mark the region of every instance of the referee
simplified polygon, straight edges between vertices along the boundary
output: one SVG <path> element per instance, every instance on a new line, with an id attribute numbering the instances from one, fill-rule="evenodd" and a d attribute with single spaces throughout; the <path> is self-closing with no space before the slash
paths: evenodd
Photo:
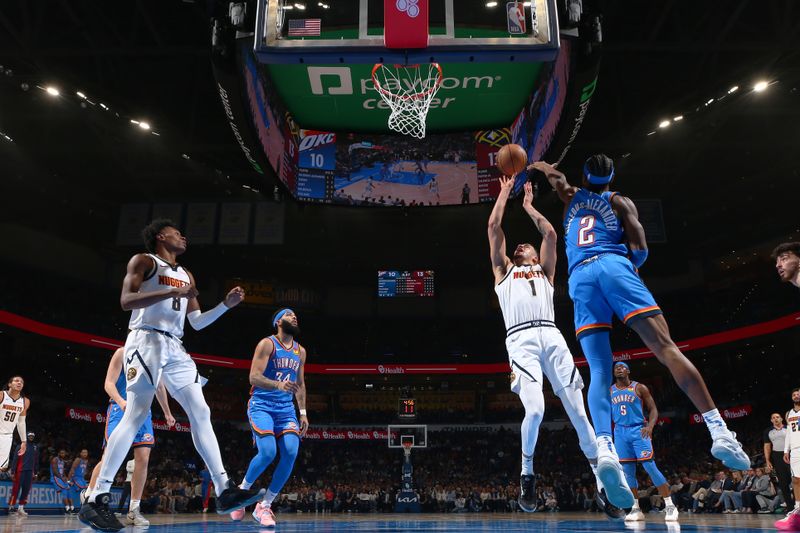
<path id="1" fill-rule="evenodd" d="M 783 496 L 787 506 L 787 510 L 793 510 L 795 503 L 791 488 L 792 480 L 788 465 L 783 460 L 784 453 L 783 453 L 787 430 L 783 423 L 783 419 L 781 415 L 777 413 L 773 413 L 770 418 L 772 426 L 764 432 L 763 437 L 764 442 L 763 447 L 767 472 L 774 471 L 778 479 L 778 488 Z"/>

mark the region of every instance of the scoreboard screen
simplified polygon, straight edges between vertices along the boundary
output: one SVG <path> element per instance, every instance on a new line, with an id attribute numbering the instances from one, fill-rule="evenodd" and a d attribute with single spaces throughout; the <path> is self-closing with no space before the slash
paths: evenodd
<path id="1" fill-rule="evenodd" d="M 434 296 L 434 271 L 430 270 L 409 271 L 382 270 L 378 272 L 378 296 L 382 298 L 387 297 L 398 297 L 415 296 L 430 297 Z"/>
<path id="2" fill-rule="evenodd" d="M 412 399 L 400 399 L 398 407 L 398 418 L 416 418 L 416 406 L 415 399 L 411 398 Z"/>

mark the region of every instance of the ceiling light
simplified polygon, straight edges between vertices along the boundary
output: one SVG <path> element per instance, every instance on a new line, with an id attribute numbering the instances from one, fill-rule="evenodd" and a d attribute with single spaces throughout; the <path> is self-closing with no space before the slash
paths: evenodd
<path id="1" fill-rule="evenodd" d="M 54 96 L 58 96 L 61 94 L 60 93 L 58 89 L 52 86 L 48 86 L 45 90 L 49 95 Z"/>
<path id="2" fill-rule="evenodd" d="M 281 9 L 286 10 L 293 10 L 294 8 L 294 6 L 290 5 L 286 5 Z"/>
<path id="3" fill-rule="evenodd" d="M 306 8 L 305 4 L 295 3 L 294 5 L 297 9 L 301 10 L 305 10 Z"/>
<path id="4" fill-rule="evenodd" d="M 737 86 L 733 86 L 728 90 L 728 94 L 731 94 L 737 91 L 740 88 Z"/>
<path id="5" fill-rule="evenodd" d="M 499 4 L 495 1 L 491 1 L 486 3 L 486 7 L 492 8 L 497 6 Z"/>
<path id="6" fill-rule="evenodd" d="M 78 91 L 76 92 L 77 96 L 78 96 L 83 99 L 86 99 L 86 95 L 80 91 Z"/>
<path id="7" fill-rule="evenodd" d="M 673 118 L 674 123 L 675 122 L 683 120 L 683 116 L 682 115 L 678 115 Z"/>
<path id="8" fill-rule="evenodd" d="M 663 128 L 662 129 L 667 127 L 670 126 L 671 122 L 668 120 L 664 120 L 659 123 L 659 128 Z"/>
<path id="9" fill-rule="evenodd" d="M 705 104 L 707 106 L 714 102 L 714 98 L 712 98 L 708 100 Z"/>
<path id="10" fill-rule="evenodd" d="M 138 124 L 141 129 L 148 130 L 150 129 L 150 127 L 149 123 L 143 121 Z"/>
<path id="11" fill-rule="evenodd" d="M 130 123 L 138 125 L 139 123 L 139 121 L 132 119 L 130 119 Z"/>
<path id="12" fill-rule="evenodd" d="M 107 111 L 109 110 L 108 106 L 101 102 L 100 104 L 99 102 L 100 107 Z"/>
<path id="13" fill-rule="evenodd" d="M 753 90 L 756 92 L 763 92 L 768 86 L 768 82 L 766 81 L 759 81 L 753 86 Z"/>

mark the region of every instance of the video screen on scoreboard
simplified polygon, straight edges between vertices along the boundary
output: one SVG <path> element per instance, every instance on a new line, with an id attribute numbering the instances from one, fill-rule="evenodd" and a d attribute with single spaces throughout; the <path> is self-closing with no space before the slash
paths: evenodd
<path id="1" fill-rule="evenodd" d="M 382 270 L 378 272 L 378 297 L 384 298 L 399 297 L 410 297 L 414 296 L 429 297 L 434 296 L 434 271 L 430 270 L 404 271 L 392 270 Z"/>

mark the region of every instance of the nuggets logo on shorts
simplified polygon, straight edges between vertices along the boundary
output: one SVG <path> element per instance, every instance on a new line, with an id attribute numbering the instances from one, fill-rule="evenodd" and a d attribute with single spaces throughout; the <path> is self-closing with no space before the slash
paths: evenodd
<path id="1" fill-rule="evenodd" d="M 137 373 L 137 369 L 132 367 L 128 369 L 127 374 L 127 378 L 128 380 L 132 380 L 136 377 Z"/>

